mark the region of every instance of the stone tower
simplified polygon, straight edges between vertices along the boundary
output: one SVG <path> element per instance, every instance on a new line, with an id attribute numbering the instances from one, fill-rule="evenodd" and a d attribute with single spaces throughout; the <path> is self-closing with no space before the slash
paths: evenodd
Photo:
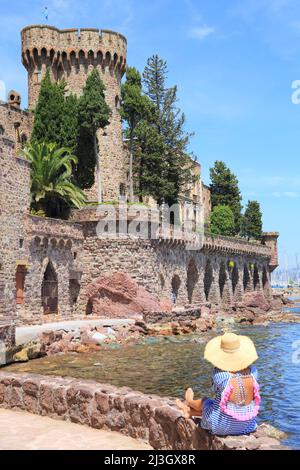
<path id="1" fill-rule="evenodd" d="M 81 94 L 88 75 L 94 68 L 98 70 L 106 88 L 106 99 L 112 111 L 110 123 L 104 131 L 100 130 L 98 135 L 100 150 L 100 169 L 103 201 L 116 200 L 123 193 L 126 186 L 127 175 L 125 162 L 126 156 L 123 146 L 121 121 L 119 112 L 121 79 L 126 69 L 126 54 L 127 42 L 125 37 L 118 33 L 112 31 L 89 28 L 60 30 L 47 25 L 36 25 L 26 27 L 21 31 L 22 41 L 22 62 L 28 72 L 29 108 L 33 108 L 37 102 L 42 78 L 48 69 L 53 80 L 57 81 L 64 78 L 70 91 L 79 95 Z M 97 184 L 88 191 L 88 196 L 91 201 L 99 200 Z"/>

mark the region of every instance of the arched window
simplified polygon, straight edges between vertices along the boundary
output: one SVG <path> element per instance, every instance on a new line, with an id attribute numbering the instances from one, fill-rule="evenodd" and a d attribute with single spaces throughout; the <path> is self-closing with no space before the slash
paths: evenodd
<path id="1" fill-rule="evenodd" d="M 45 271 L 42 286 L 42 302 L 44 314 L 49 314 L 58 313 L 58 286 L 57 275 L 50 260 Z"/>
<path id="2" fill-rule="evenodd" d="M 24 289 L 25 283 L 26 267 L 22 265 L 18 265 L 17 267 L 16 274 L 16 302 L 19 306 L 20 305 L 24 303 Z"/>

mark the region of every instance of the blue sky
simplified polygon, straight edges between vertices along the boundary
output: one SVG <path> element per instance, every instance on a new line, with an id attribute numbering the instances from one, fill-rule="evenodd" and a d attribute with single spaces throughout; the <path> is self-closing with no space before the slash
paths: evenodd
<path id="1" fill-rule="evenodd" d="M 299 236 L 300 228 L 299 206 L 300 200 L 300 163 L 299 154 L 300 132 L 300 106 L 292 103 L 292 82 L 300 79 L 300 0 L 84 0 L 29 0 L 25 2 L 20 0 L 0 0 L 1 9 L 0 24 L 0 97 L 3 98 L 3 83 L 7 90 L 14 88 L 22 93 L 24 108 L 27 104 L 27 88 L 26 73 L 20 62 L 20 29 L 25 25 L 45 22 L 42 11 L 47 4 L 49 12 L 49 24 L 64 28 L 73 27 L 97 27 L 117 30 L 128 37 L 128 63 L 142 70 L 147 58 L 155 52 L 168 61 L 169 70 L 169 85 L 178 84 L 180 104 L 187 117 L 187 130 L 196 132 L 190 146 L 202 164 L 204 181 L 209 182 L 209 168 L 216 159 L 224 160 L 238 176 L 244 200 L 255 199 L 260 201 L 264 215 L 264 229 L 269 231 L 280 230 L 280 251 L 282 263 L 287 255 L 290 267 L 295 265 L 295 254 L 300 252 Z"/>

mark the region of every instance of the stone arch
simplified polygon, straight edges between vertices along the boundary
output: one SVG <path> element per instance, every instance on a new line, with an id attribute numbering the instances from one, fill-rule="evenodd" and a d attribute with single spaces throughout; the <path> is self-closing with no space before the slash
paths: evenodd
<path id="1" fill-rule="evenodd" d="M 84 65 L 85 63 L 85 52 L 82 50 L 80 50 L 78 55 L 79 63 L 80 65 Z"/>
<path id="2" fill-rule="evenodd" d="M 237 286 L 238 286 L 239 280 L 239 273 L 237 265 L 237 263 L 235 263 L 234 267 L 233 267 L 231 279 L 232 283 L 232 288 L 233 294 L 235 294 Z"/>
<path id="3" fill-rule="evenodd" d="M 97 54 L 97 65 L 101 65 L 103 62 L 103 55 L 102 51 L 98 51 Z"/>
<path id="4" fill-rule="evenodd" d="M 78 280 L 76 279 L 70 279 L 69 282 L 69 291 L 70 301 L 70 305 L 72 308 L 75 304 L 76 305 L 79 295 L 80 291 L 80 284 Z"/>
<path id="5" fill-rule="evenodd" d="M 220 295 L 221 299 L 222 299 L 227 279 L 227 276 L 225 263 L 226 262 L 222 261 L 220 266 L 219 275 L 219 285 Z"/>
<path id="6" fill-rule="evenodd" d="M 257 265 L 255 263 L 253 273 L 253 284 L 254 290 L 257 290 L 259 288 L 260 280 L 258 269 Z"/>
<path id="7" fill-rule="evenodd" d="M 181 283 L 180 277 L 176 274 L 175 274 L 172 279 L 171 283 L 172 293 L 173 302 L 176 303 L 178 296 Z"/>
<path id="8" fill-rule="evenodd" d="M 90 64 L 93 65 L 94 63 L 94 52 L 91 48 L 91 50 L 89 50 L 88 55 L 88 59 Z"/>
<path id="9" fill-rule="evenodd" d="M 24 304 L 24 291 L 25 285 L 26 267 L 23 265 L 18 265 L 16 271 L 16 301 L 17 305 Z"/>
<path id="10" fill-rule="evenodd" d="M 114 66 L 116 66 L 118 61 L 118 56 L 116 52 L 113 57 L 114 57 Z"/>
<path id="11" fill-rule="evenodd" d="M 47 58 L 47 50 L 46 48 L 42 48 L 41 53 L 41 60 L 42 64 L 46 64 Z"/>
<path id="12" fill-rule="evenodd" d="M 205 296 L 206 300 L 209 300 L 209 297 L 213 281 L 213 270 L 212 265 L 210 260 L 208 260 L 205 267 L 204 280 L 204 288 Z"/>
<path id="13" fill-rule="evenodd" d="M 251 280 L 249 270 L 247 264 L 244 265 L 243 278 L 243 284 L 244 292 L 248 291 L 250 287 L 250 284 Z"/>
<path id="14" fill-rule="evenodd" d="M 76 61 L 76 53 L 75 51 L 71 51 L 70 54 L 70 61 L 71 65 L 75 65 Z"/>
<path id="15" fill-rule="evenodd" d="M 111 54 L 108 50 L 105 55 L 105 65 L 108 66 L 110 65 L 111 61 Z"/>
<path id="16" fill-rule="evenodd" d="M 193 302 L 193 298 L 194 290 L 199 278 L 199 274 L 194 260 L 192 259 L 191 259 L 188 265 L 187 272 L 187 282 L 186 284 L 187 288 L 188 300 L 190 304 Z"/>
<path id="17" fill-rule="evenodd" d="M 42 296 L 42 303 L 44 314 L 51 314 L 58 313 L 58 281 L 56 272 L 53 265 L 51 261 L 48 261 L 43 277 L 41 292 Z"/>
<path id="18" fill-rule="evenodd" d="M 263 268 L 262 279 L 262 285 L 264 290 L 268 290 L 269 286 L 269 279 L 265 265 Z"/>

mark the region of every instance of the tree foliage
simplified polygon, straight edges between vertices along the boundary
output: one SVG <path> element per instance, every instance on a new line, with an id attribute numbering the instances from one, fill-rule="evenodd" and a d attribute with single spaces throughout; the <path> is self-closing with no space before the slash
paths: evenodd
<path id="1" fill-rule="evenodd" d="M 234 235 L 235 231 L 235 221 L 233 212 L 229 206 L 219 205 L 214 208 L 211 214 L 210 219 L 210 232 L 217 235 L 230 236 Z"/>
<path id="2" fill-rule="evenodd" d="M 41 143 L 33 142 L 22 151 L 25 158 L 29 160 L 31 164 L 31 186 L 32 208 L 36 211 L 44 211 L 47 216 L 52 217 L 62 216 L 62 212 L 65 207 L 81 207 L 85 202 L 85 197 L 83 192 L 76 186 L 72 182 L 72 166 L 77 163 L 77 159 L 69 148 L 59 148 L 56 144 L 50 143 Z"/>
<path id="3" fill-rule="evenodd" d="M 232 211 L 234 216 L 235 224 L 234 234 L 238 234 L 240 232 L 241 224 L 241 213 L 242 207 L 241 200 L 242 200 L 237 177 L 229 169 L 223 161 L 216 161 L 213 168 L 210 169 L 210 176 L 211 182 L 210 187 L 211 193 L 212 207 L 213 209 L 218 206 L 228 206 Z"/>
<path id="4" fill-rule="evenodd" d="M 259 202 L 255 201 L 248 201 L 248 202 L 242 221 L 242 228 L 241 235 L 249 239 L 261 240 L 262 236 L 262 214 Z"/>
<path id="5" fill-rule="evenodd" d="M 167 63 L 157 55 L 153 55 L 148 60 L 143 75 L 146 94 L 154 105 L 155 112 L 152 116 L 153 124 L 162 138 L 164 147 L 163 152 L 163 157 L 165 161 L 165 173 L 161 176 L 165 182 L 164 186 L 169 189 L 164 200 L 170 205 L 177 202 L 180 195 L 186 187 L 193 179 L 191 170 L 193 163 L 189 157 L 187 150 L 191 134 L 186 133 L 184 129 L 185 123 L 185 116 L 177 106 L 177 87 L 167 88 L 166 84 L 167 76 Z"/>

